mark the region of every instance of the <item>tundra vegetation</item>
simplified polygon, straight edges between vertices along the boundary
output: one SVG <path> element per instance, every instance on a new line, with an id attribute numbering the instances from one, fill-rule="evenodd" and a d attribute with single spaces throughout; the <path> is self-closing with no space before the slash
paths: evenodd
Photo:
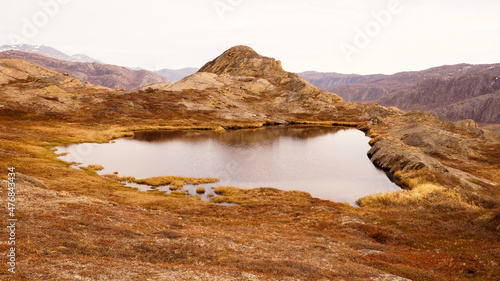
<path id="1" fill-rule="evenodd" d="M 0 152 L 1 180 L 7 180 L 7 168 L 15 166 L 17 175 L 18 271 L 14 276 L 4 267 L 0 268 L 0 275 L 12 280 L 143 280 L 148 278 L 158 280 L 387 280 L 396 276 L 414 280 L 500 280 L 500 140 L 498 132 L 461 126 L 422 112 L 404 112 L 394 108 L 344 101 L 334 94 L 320 90 L 293 73 L 285 72 L 277 60 L 260 56 L 248 47 L 238 46 L 229 50 L 203 67 L 200 72 L 174 84 L 158 85 L 132 91 L 114 90 L 83 83 L 73 78 L 19 60 L 0 58 Z M 146 130 L 189 129 L 226 130 L 288 124 L 317 122 L 323 125 L 344 124 L 355 126 L 372 138 L 369 156 L 375 165 L 387 171 L 405 191 L 399 193 L 377 194 L 358 199 L 359 207 L 315 198 L 304 192 L 279 190 L 272 188 L 243 189 L 229 186 L 216 188 L 213 203 L 235 203 L 231 206 L 216 205 L 178 191 L 167 194 L 160 191 L 140 192 L 120 182 L 138 180 L 131 178 L 121 178 L 115 174 L 102 177 L 97 174 L 98 166 L 75 169 L 58 158 L 52 147 L 63 144 L 89 142 L 105 142 Z M 192 179 L 167 176 L 139 181 L 153 185 L 179 185 L 212 182 L 217 179 Z M 2 181 L 0 200 L 7 207 L 7 184 Z M 0 243 L 0 249 L 7 253 L 8 243 Z M 1 228 L 2 237 L 7 237 L 6 228 Z"/>

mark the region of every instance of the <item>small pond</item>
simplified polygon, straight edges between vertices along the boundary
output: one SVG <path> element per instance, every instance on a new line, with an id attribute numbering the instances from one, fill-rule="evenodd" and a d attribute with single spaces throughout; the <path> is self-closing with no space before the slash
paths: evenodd
<path id="1" fill-rule="evenodd" d="M 218 132 L 210 131 L 163 131 L 135 133 L 133 138 L 118 139 L 107 144 L 82 144 L 57 147 L 57 153 L 68 153 L 58 158 L 65 161 L 81 163 L 82 167 L 99 163 L 105 168 L 97 173 L 101 175 L 116 173 L 120 176 L 132 176 L 138 179 L 170 175 L 202 178 L 211 177 L 219 178 L 220 182 L 209 184 L 201 184 L 208 192 L 201 197 L 207 201 L 213 192 L 213 187 L 230 185 L 245 188 L 272 187 L 284 190 L 299 190 L 308 192 L 314 197 L 353 204 L 359 198 L 370 194 L 400 190 L 384 173 L 373 165 L 366 154 L 370 147 L 368 143 L 369 139 L 360 130 L 331 127 L 286 126 Z M 193 194 L 198 186 L 186 186 L 183 188 Z M 133 184 L 142 191 L 150 187 Z M 168 187 L 161 187 L 158 189 L 168 191 Z"/>

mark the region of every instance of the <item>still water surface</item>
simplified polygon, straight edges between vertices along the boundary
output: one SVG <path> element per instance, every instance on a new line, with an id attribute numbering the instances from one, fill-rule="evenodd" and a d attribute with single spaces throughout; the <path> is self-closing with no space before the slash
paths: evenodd
<path id="1" fill-rule="evenodd" d="M 100 163 L 104 168 L 99 174 L 111 174 L 116 171 L 121 176 L 133 176 L 138 179 L 169 175 L 192 177 L 216 177 L 220 179 L 218 183 L 200 185 L 208 190 L 212 187 L 228 185 L 246 188 L 265 187 L 272 187 L 284 190 L 303 190 L 315 197 L 354 204 L 357 199 L 369 194 L 400 190 L 387 177 L 384 172 L 378 169 L 371 163 L 366 154 L 369 149 L 368 138 L 360 130 L 329 127 L 273 127 L 269 128 L 221 132 L 203 131 L 178 131 L 140 132 L 130 139 L 119 139 L 107 144 L 83 144 L 58 147 L 58 153 L 70 153 L 59 158 L 71 162 L 82 162 L 81 167 Z M 195 188 L 191 187 L 193 193 Z"/>

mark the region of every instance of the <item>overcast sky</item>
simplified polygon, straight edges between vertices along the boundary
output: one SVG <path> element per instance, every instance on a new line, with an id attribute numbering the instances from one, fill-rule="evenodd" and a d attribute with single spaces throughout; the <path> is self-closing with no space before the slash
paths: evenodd
<path id="1" fill-rule="evenodd" d="M 0 45 L 22 42 L 30 44 L 51 46 L 69 54 L 83 53 L 107 63 L 156 70 L 167 68 L 200 67 L 234 45 L 248 45 L 261 54 L 281 60 L 285 70 L 296 72 L 311 70 L 331 72 L 369 74 L 374 73 L 392 73 L 409 70 L 419 70 L 446 64 L 469 63 L 500 63 L 500 0 L 417 0 L 194 0 L 0 0 Z"/>

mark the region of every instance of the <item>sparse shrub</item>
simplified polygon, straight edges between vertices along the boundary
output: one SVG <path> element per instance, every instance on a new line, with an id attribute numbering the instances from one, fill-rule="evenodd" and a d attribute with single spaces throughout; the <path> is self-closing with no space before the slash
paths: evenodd
<path id="1" fill-rule="evenodd" d="M 204 187 L 201 187 L 197 189 L 196 192 L 196 193 L 200 194 L 204 194 L 206 191 Z"/>
<path id="2" fill-rule="evenodd" d="M 378 228 L 376 229 L 375 229 L 368 234 L 368 236 L 372 238 L 379 243 L 386 244 L 390 237 L 390 235 L 379 228 Z"/>

